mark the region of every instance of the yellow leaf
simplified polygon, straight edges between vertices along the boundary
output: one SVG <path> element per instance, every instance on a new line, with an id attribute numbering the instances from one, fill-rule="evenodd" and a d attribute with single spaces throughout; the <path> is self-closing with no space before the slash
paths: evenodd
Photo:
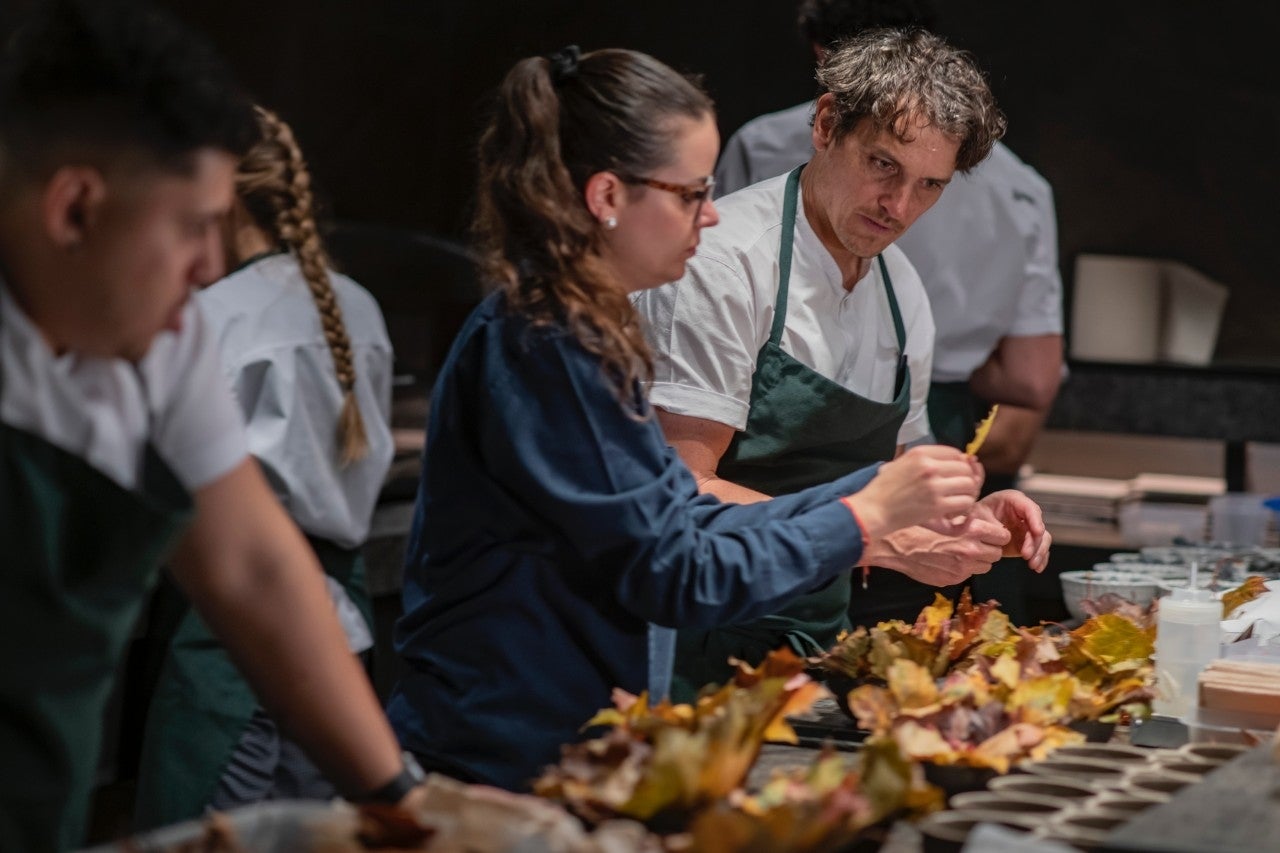
<path id="1" fill-rule="evenodd" d="M 928 642 L 935 642 L 946 634 L 953 611 L 953 606 L 950 600 L 935 592 L 935 599 L 933 604 L 924 608 L 919 615 L 914 627 L 914 633 Z"/>
<path id="2" fill-rule="evenodd" d="M 1089 659 L 1109 670 L 1149 659 L 1154 650 L 1154 633 L 1141 628 L 1130 620 L 1116 614 L 1103 614 L 1092 618 L 1071 633 L 1072 638 L 1079 641 L 1079 649 Z"/>
<path id="3" fill-rule="evenodd" d="M 901 659 L 893 663 L 887 675 L 888 686 L 900 706 L 904 709 L 918 709 L 933 705 L 938 699 L 938 688 L 931 674 L 921 666 L 909 660 Z"/>
<path id="4" fill-rule="evenodd" d="M 1242 585 L 1234 589 L 1224 592 L 1222 597 L 1223 613 L 1223 619 L 1229 618 L 1232 612 L 1244 604 L 1255 599 L 1267 591 L 1264 579 L 1257 576 L 1253 576 L 1246 579 Z"/>
<path id="5" fill-rule="evenodd" d="M 990 430 L 999 409 L 999 405 L 993 405 L 986 417 L 977 425 L 973 439 L 966 445 L 965 453 L 970 456 L 976 455 L 984 442 Z"/>
<path id="6" fill-rule="evenodd" d="M 1001 655 L 990 667 L 991 674 L 1000 682 L 1010 689 L 1016 689 L 1021 677 L 1021 667 L 1011 655 Z"/>

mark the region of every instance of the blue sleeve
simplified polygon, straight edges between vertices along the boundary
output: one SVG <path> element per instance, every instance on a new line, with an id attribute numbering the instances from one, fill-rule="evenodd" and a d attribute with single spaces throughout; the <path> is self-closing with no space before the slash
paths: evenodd
<path id="1" fill-rule="evenodd" d="M 621 605 L 640 619 L 671 627 L 703 627 L 743 620 L 776 611 L 780 604 L 851 569 L 861 557 L 861 535 L 848 509 L 837 501 L 875 475 L 871 468 L 831 484 L 761 504 L 737 506 L 698 494 L 692 476 L 666 441 L 646 405 L 644 418 L 623 406 L 603 379 L 600 362 L 570 338 L 528 334 L 489 342 L 480 444 L 488 473 L 548 531 L 576 565 L 610 573 L 609 582 Z"/>

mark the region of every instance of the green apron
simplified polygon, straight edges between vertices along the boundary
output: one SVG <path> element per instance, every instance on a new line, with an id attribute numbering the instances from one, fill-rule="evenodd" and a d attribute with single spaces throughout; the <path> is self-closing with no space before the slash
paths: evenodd
<path id="1" fill-rule="evenodd" d="M 977 421 L 986 414 L 979 410 L 981 403 L 972 392 L 967 381 L 959 382 L 931 382 L 927 402 L 930 427 L 936 442 L 962 450 L 974 436 Z"/>
<path id="2" fill-rule="evenodd" d="M 217 639 L 212 635 L 201 618 L 175 590 L 160 609 L 167 612 L 158 621 L 177 625 L 148 712 L 140 762 L 135 820 L 140 830 L 198 817 L 210 802 L 225 766 L 259 702 Z M 342 585 L 369 625 L 373 625 L 371 607 L 364 579 L 364 564 L 359 549 L 344 549 L 324 539 L 309 536 L 309 541 L 326 573 Z"/>
<path id="3" fill-rule="evenodd" d="M 127 490 L 79 458 L 27 432 L 0 423 L 0 539 L 7 551 L 0 576 L 0 618 L 7 640 L 0 649 L 0 831 L 0 851 L 46 851 L 80 846 L 101 746 L 104 707 L 125 648 L 162 559 L 192 515 L 192 500 L 160 458 L 148 446 L 139 491 Z"/>
<path id="4" fill-rule="evenodd" d="M 837 384 L 787 354 L 780 344 L 785 324 L 801 166 L 789 175 L 785 190 L 779 259 L 779 284 L 771 336 L 759 352 L 751 390 L 749 416 L 745 429 L 736 435 L 718 465 L 717 476 L 770 495 L 784 494 L 827 482 L 895 455 L 899 431 L 910 406 L 910 377 L 905 354 L 905 329 L 885 261 L 877 258 L 894 323 L 900 353 L 892 402 L 874 402 Z M 731 671 L 726 661 L 730 656 L 755 664 L 776 648 L 787 644 L 800 655 L 820 654 L 835 643 L 838 633 L 847 628 L 851 589 L 850 577 L 844 574 L 827 585 L 791 601 L 779 613 L 745 623 L 708 630 L 683 630 L 678 633 L 673 698 L 688 702 L 704 684 L 725 682 Z"/>

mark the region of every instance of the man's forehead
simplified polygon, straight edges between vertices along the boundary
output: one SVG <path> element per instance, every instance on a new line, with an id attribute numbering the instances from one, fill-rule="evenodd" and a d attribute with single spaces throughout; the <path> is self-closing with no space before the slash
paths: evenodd
<path id="1" fill-rule="evenodd" d="M 122 196 L 167 198 L 201 207 L 224 208 L 230 205 L 234 192 L 234 178 L 237 162 L 233 155 L 218 149 L 199 149 L 183 161 L 183 168 L 151 162 L 132 162 L 122 169 L 109 170 L 106 178 Z"/>

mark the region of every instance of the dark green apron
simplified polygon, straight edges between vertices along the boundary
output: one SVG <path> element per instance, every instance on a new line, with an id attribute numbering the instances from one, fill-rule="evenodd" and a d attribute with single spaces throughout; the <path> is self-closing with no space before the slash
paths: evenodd
<path id="1" fill-rule="evenodd" d="M 0 622 L 7 638 L 0 652 L 0 851 L 49 851 L 79 846 L 83 841 L 87 811 L 100 752 L 104 708 L 124 650 L 162 559 L 192 515 L 192 500 L 160 458 L 148 446 L 139 491 L 125 489 L 81 459 L 29 433 L 0 424 L 0 535 L 6 554 L 0 574 Z"/>
<path id="2" fill-rule="evenodd" d="M 872 464 L 893 459 L 898 443 L 898 433 L 910 406 L 910 377 L 905 354 L 905 329 L 884 258 L 877 258 L 893 319 L 900 353 L 892 403 L 875 402 L 848 390 L 785 353 L 780 343 L 785 325 L 801 166 L 789 175 L 785 192 L 779 256 L 779 286 L 771 335 L 757 356 L 746 428 L 735 437 L 718 465 L 717 476 L 774 496 L 830 481 Z M 678 635 L 673 696 L 678 701 L 689 701 L 704 684 L 725 681 L 731 672 L 726 660 L 731 656 L 756 665 L 771 650 L 787 644 L 801 656 L 821 653 L 835 643 L 838 633 L 848 627 L 851 579 L 844 574 L 827 585 L 793 600 L 778 613 L 751 622 L 704 631 L 682 630 Z"/>
<path id="3" fill-rule="evenodd" d="M 927 401 L 930 429 L 938 443 L 961 449 L 965 447 L 974 436 L 976 424 L 986 412 L 980 409 L 982 404 L 972 392 L 967 381 L 957 382 L 931 382 Z"/>
<path id="4" fill-rule="evenodd" d="M 135 822 L 140 830 L 198 817 L 211 800 L 225 766 L 259 702 L 221 645 L 198 615 L 180 595 L 173 595 L 161 608 L 167 614 L 156 621 L 177 626 L 148 711 L 139 772 Z M 326 573 L 342 585 L 369 625 L 373 625 L 371 607 L 364 579 L 364 564 L 359 549 L 344 549 L 322 538 L 307 538 Z"/>

